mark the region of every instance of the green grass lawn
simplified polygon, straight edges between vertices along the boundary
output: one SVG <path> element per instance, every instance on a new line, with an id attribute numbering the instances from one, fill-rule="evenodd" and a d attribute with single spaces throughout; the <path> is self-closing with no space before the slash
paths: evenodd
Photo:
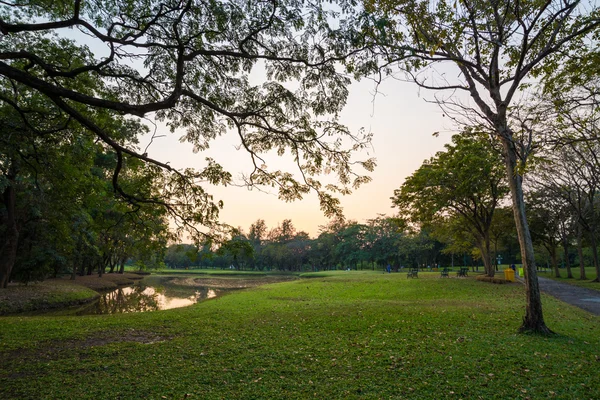
<path id="1" fill-rule="evenodd" d="M 422 273 L 418 279 L 407 279 L 405 273 L 390 274 L 340 271 L 309 279 L 300 279 L 237 292 L 187 308 L 139 314 L 75 317 L 0 317 L 0 398 L 5 399 L 321 399 L 468 399 L 527 399 L 600 399 L 597 375 L 600 357 L 600 318 L 544 295 L 546 323 L 559 334 L 553 337 L 516 334 L 524 311 L 524 293 L 522 284 L 494 285 L 469 279 L 439 279 L 439 273 Z"/>
<path id="2" fill-rule="evenodd" d="M 600 290 L 600 283 L 591 281 L 596 278 L 596 272 L 594 267 L 586 267 L 586 276 L 587 280 L 580 280 L 580 273 L 579 267 L 571 268 L 574 279 L 567 279 L 567 269 L 559 269 L 561 276 L 560 278 L 555 277 L 554 271 L 550 269 L 546 272 L 539 272 L 539 276 L 548 278 L 556 280 L 560 282 L 566 283 L 579 286 L 597 290 Z"/>

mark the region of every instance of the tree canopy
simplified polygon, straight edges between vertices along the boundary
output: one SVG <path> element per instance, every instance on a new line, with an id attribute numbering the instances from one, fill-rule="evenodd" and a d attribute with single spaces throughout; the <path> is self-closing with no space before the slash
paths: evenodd
<path id="1" fill-rule="evenodd" d="M 368 144 L 370 135 L 350 132 L 335 119 L 347 99 L 349 79 L 337 72 L 335 62 L 357 51 L 344 36 L 349 33 L 332 20 L 350 5 L 341 0 L 337 11 L 329 11 L 318 3 L 299 1 L 166 1 L 140 0 L 123 2 L 47 1 L 39 0 L 22 4 L 4 3 L 0 6 L 0 30 L 4 36 L 0 49 L 0 101 L 10 106 L 24 119 L 29 119 L 27 99 L 36 96 L 48 103 L 55 113 L 77 124 L 110 147 L 117 159 L 113 177 L 114 191 L 132 203 L 155 202 L 166 206 L 171 214 L 201 239 L 209 229 L 217 229 L 218 212 L 223 204 L 210 195 L 208 185 L 230 185 L 233 175 L 221 167 L 218 160 L 206 159 L 202 168 L 175 170 L 165 161 L 153 159 L 147 152 L 120 140 L 110 128 L 110 118 L 122 118 L 140 124 L 140 116 L 163 121 L 173 130 L 180 130 L 197 152 L 207 149 L 213 141 L 230 129 L 237 133 L 240 147 L 246 151 L 254 167 L 245 177 L 245 184 L 275 186 L 281 199 L 291 201 L 315 190 L 326 215 L 340 212 L 339 202 L 335 196 L 368 181 L 368 177 L 355 173 L 352 166 L 359 165 L 369 172 L 374 167 L 374 160 L 357 161 L 351 158 L 352 153 Z M 119 182 L 125 156 L 134 157 L 160 169 L 165 181 L 160 196 L 145 197 L 134 194 Z M 297 172 L 270 170 L 262 156 L 267 153 L 281 154 L 290 153 L 298 168 Z M 321 185 L 318 175 L 335 173 L 338 184 Z M 253 74 L 257 68 L 266 73 L 266 80 L 255 84 Z"/>
<path id="2" fill-rule="evenodd" d="M 408 177 L 399 189 L 395 190 L 392 202 L 399 210 L 400 216 L 407 218 L 413 223 L 430 225 L 434 228 L 445 224 L 445 218 L 457 218 L 456 224 L 467 234 L 472 237 L 483 258 L 487 274 L 493 277 L 495 270 L 490 251 L 490 229 L 496 208 L 508 192 L 505 175 L 501 162 L 501 155 L 486 135 L 473 133 L 453 136 L 452 143 L 445 146 L 446 150 L 439 152 Z"/>
<path id="3" fill-rule="evenodd" d="M 580 1 L 486 1 L 478 0 L 454 1 L 402 0 L 398 1 L 370 0 L 365 2 L 363 25 L 365 40 L 378 55 L 378 62 L 369 61 L 362 64 L 359 73 L 376 65 L 376 69 L 385 74 L 394 73 L 396 68 L 404 72 L 407 79 L 424 89 L 437 91 L 436 102 L 442 106 L 446 113 L 460 123 L 486 127 L 502 142 L 507 179 L 510 188 L 514 214 L 525 273 L 527 306 L 522 331 L 550 333 L 544 321 L 535 265 L 535 256 L 526 215 L 523 191 L 523 175 L 533 148 L 532 143 L 531 119 L 523 118 L 517 105 L 524 90 L 532 83 L 531 79 L 551 71 L 565 53 L 581 51 L 589 52 L 590 47 L 581 44 L 592 40 L 600 23 L 600 7 Z M 446 64 L 454 73 L 443 72 L 436 68 L 441 63 Z"/>

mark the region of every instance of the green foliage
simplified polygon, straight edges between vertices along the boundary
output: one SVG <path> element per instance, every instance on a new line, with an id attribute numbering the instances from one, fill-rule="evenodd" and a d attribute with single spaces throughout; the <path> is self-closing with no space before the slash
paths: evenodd
<path id="1" fill-rule="evenodd" d="M 0 109 L 0 119 L 7 133 L 0 140 L 0 169 L 3 177 L 14 175 L 9 184 L 16 194 L 13 213 L 18 222 L 19 242 L 15 263 L 0 275 L 11 275 L 13 279 L 25 282 L 76 270 L 82 274 L 94 270 L 113 269 L 130 257 L 146 258 L 145 262 L 151 264 L 152 254 L 160 257 L 168 235 L 165 209 L 153 203 L 133 204 L 115 196 L 111 180 L 116 161 L 113 153 L 82 132 L 81 128 L 65 119 L 59 114 L 53 115 L 52 107 L 42 103 L 42 108 L 34 112 L 46 117 L 46 126 L 49 130 L 42 134 L 39 130 L 42 126 L 32 127 L 28 119 L 18 117 L 10 107 L 4 106 Z M 134 159 L 129 159 L 121 169 L 121 183 L 131 193 L 137 196 L 152 197 L 157 195 L 160 183 L 154 170 Z M 137 125 L 120 117 L 110 121 L 115 136 L 126 143 L 132 143 Z M 0 207 L 0 229 L 6 229 L 6 216 L 11 206 L 4 200 Z"/>
<path id="2" fill-rule="evenodd" d="M 452 245 L 451 252 L 464 252 L 469 246 L 477 247 L 481 254 L 487 269 L 491 275 L 490 231 L 496 207 L 508 192 L 508 188 L 499 150 L 486 135 L 468 130 L 462 134 L 453 136 L 452 143 L 445 146 L 446 150 L 438 153 L 407 178 L 400 189 L 394 190 L 393 205 L 398 208 L 400 217 L 416 225 L 430 227 L 439 238 L 443 238 Z"/>
<path id="3" fill-rule="evenodd" d="M 328 216 L 340 214 L 338 195 L 347 193 L 370 179 L 364 174 L 374 170 L 374 159 L 356 160 L 351 155 L 368 147 L 371 135 L 364 132 L 351 132 L 338 122 L 338 115 L 347 99 L 350 79 L 338 71 L 337 63 L 355 52 L 335 18 L 354 11 L 353 2 L 339 1 L 337 11 L 308 1 L 287 0 L 274 2 L 228 0 L 224 2 L 210 1 L 192 5 L 181 3 L 165 4 L 150 0 L 94 2 L 35 1 L 24 4 L 0 4 L 0 27 L 4 35 L 0 48 L 0 102 L 11 106 L 15 113 L 29 117 L 27 99 L 34 98 L 82 129 L 74 134 L 74 138 L 93 137 L 110 148 L 115 158 L 113 186 L 118 194 L 133 204 L 160 203 L 198 243 L 228 233 L 218 222 L 219 211 L 224 205 L 208 192 L 210 185 L 230 185 L 239 171 L 226 171 L 218 160 L 207 158 L 199 169 L 176 170 L 166 162 L 154 159 L 138 148 L 132 138 L 149 130 L 138 118 L 146 116 L 164 123 L 198 152 L 204 151 L 223 134 L 230 131 L 239 138 L 239 148 L 245 151 L 252 168 L 243 178 L 243 185 L 275 187 L 281 200 L 294 201 L 312 191 L 317 193 L 323 212 Z M 135 159 L 143 163 L 160 183 L 161 192 L 145 193 L 123 179 L 121 167 Z M 296 168 L 289 171 L 269 169 L 266 159 L 288 154 Z M 318 179 L 327 174 L 334 174 L 338 183 L 324 185 Z M 136 129 L 134 135 L 121 136 L 119 129 Z M 257 70 L 265 77 L 256 83 Z M 40 121 L 33 121 L 32 126 L 39 128 Z"/>
<path id="4" fill-rule="evenodd" d="M 501 284 L 512 283 L 502 278 L 492 277 L 484 275 L 478 275 L 477 277 L 476 275 L 476 280 L 484 282 L 492 283 L 497 284 Z"/>

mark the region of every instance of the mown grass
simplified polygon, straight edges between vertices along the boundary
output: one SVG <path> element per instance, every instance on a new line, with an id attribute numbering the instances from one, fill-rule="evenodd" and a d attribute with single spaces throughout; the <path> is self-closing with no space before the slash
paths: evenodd
<path id="1" fill-rule="evenodd" d="M 516 333 L 525 309 L 522 284 L 495 285 L 478 282 L 473 279 L 440 279 L 436 273 L 420 274 L 420 279 L 406 279 L 405 274 L 360 273 L 343 271 L 322 277 L 284 282 L 238 292 L 183 309 L 138 314 L 76 317 L 0 317 L 0 399 L 74 398 L 166 399 L 296 399 L 311 398 L 402 399 L 425 398 L 435 399 L 600 398 L 597 375 L 600 352 L 600 318 L 560 302 L 548 296 L 543 297 L 546 321 L 559 334 L 551 338 Z"/>
<path id="2" fill-rule="evenodd" d="M 567 269 L 560 269 L 561 278 L 555 277 L 554 271 L 550 269 L 546 272 L 538 272 L 539 276 L 552 279 L 561 282 L 596 290 L 600 290 L 600 283 L 596 282 L 592 282 L 596 277 L 596 272 L 594 267 L 585 267 L 587 280 L 580 280 L 581 274 L 578 266 L 572 269 L 573 279 L 567 278 Z"/>

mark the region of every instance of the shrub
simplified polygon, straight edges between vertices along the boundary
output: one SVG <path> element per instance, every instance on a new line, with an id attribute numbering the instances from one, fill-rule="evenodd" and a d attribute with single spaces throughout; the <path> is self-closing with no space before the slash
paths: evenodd
<path id="1" fill-rule="evenodd" d="M 486 275 L 478 275 L 477 277 L 476 275 L 476 280 L 492 283 L 497 284 L 502 284 L 509 283 L 512 282 L 505 279 L 496 277 L 490 277 Z"/>

